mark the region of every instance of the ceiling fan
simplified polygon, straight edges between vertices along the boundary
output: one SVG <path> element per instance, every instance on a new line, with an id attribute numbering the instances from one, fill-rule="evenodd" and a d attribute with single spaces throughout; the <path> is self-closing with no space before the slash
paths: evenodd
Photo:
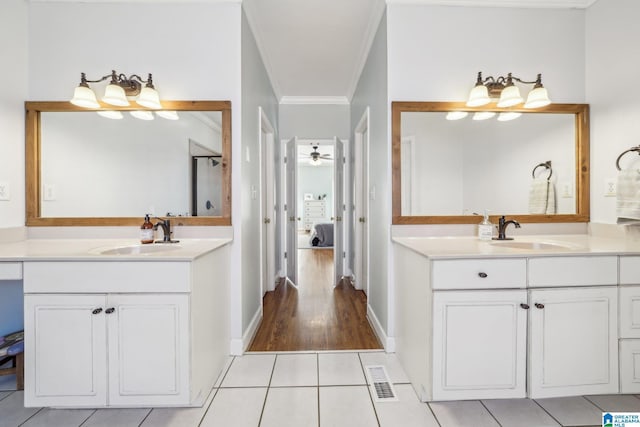
<path id="1" fill-rule="evenodd" d="M 322 160 L 333 160 L 333 159 L 330 154 L 321 154 L 318 150 L 319 145 L 312 145 L 313 151 L 311 152 L 307 155 L 302 156 L 303 158 L 307 158 L 309 159 L 309 163 L 313 165 L 318 165 L 322 163 Z"/>

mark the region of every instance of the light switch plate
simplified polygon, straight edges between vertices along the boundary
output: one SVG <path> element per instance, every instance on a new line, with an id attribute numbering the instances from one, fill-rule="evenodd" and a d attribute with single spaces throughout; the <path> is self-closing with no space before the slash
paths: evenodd
<path id="1" fill-rule="evenodd" d="M 567 181 L 561 183 L 560 192 L 561 197 L 564 198 L 571 198 L 573 195 L 572 183 Z"/>
<path id="2" fill-rule="evenodd" d="M 6 201 L 10 200 L 10 193 L 9 184 L 6 182 L 0 182 L 0 201 Z"/>
<path id="3" fill-rule="evenodd" d="M 44 184 L 43 189 L 43 200 L 46 201 L 52 201 L 56 200 L 55 184 Z"/>

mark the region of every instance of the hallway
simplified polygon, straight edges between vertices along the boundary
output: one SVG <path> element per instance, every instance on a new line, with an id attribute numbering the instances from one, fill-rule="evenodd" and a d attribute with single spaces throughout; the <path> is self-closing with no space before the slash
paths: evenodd
<path id="1" fill-rule="evenodd" d="M 349 283 L 343 280 L 335 289 L 331 285 L 333 278 L 333 249 L 305 249 L 298 251 L 299 279 L 298 289 L 285 282 L 281 282 L 274 291 L 266 294 L 263 300 L 264 313 L 262 322 L 248 351 L 354 350 L 382 348 L 366 317 L 366 297 L 364 292 L 355 290 Z"/>

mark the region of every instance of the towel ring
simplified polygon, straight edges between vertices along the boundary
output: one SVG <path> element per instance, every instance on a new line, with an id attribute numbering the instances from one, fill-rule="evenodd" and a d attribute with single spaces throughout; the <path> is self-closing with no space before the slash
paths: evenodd
<path id="1" fill-rule="evenodd" d="M 552 174 L 551 162 L 550 160 L 539 164 L 535 166 L 532 172 L 532 177 L 535 178 L 535 172 L 539 167 L 543 167 L 547 169 L 549 171 L 549 175 L 547 178 L 548 181 L 551 178 Z"/>
<path id="2" fill-rule="evenodd" d="M 619 164 L 620 159 L 627 153 L 632 152 L 638 152 L 639 156 L 640 154 L 640 144 L 639 146 L 633 147 L 629 149 L 624 151 L 620 154 L 616 160 L 616 164 L 617 170 L 621 171 L 621 168 Z"/>

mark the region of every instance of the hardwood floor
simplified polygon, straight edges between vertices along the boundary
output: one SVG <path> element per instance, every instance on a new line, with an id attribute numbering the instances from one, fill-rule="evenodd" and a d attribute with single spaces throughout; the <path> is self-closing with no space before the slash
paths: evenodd
<path id="1" fill-rule="evenodd" d="M 344 279 L 337 287 L 333 288 L 333 249 L 304 249 L 298 251 L 298 289 L 285 282 L 278 285 L 274 291 L 266 294 L 263 300 L 264 313 L 262 322 L 248 351 L 285 351 L 378 349 L 382 348 L 366 317 L 366 297 L 364 292 L 356 290 Z"/>

